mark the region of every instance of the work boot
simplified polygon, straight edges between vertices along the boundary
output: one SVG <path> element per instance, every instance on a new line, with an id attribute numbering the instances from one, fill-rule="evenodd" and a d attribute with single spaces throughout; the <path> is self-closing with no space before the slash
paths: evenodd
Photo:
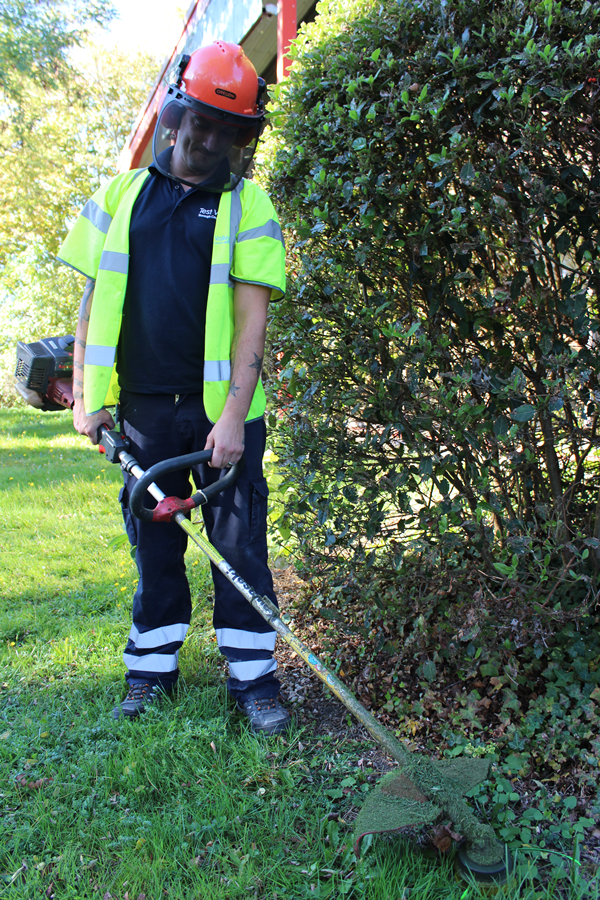
<path id="1" fill-rule="evenodd" d="M 159 694 L 159 686 L 141 682 L 130 685 L 128 693 L 125 699 L 117 706 L 113 708 L 113 716 L 116 720 L 122 716 L 130 718 L 135 718 L 145 711 L 149 704 L 157 702 Z"/>
<path id="2" fill-rule="evenodd" d="M 282 733 L 288 729 L 291 724 L 291 717 L 287 710 L 276 700 L 271 698 L 259 698 L 246 700 L 237 700 L 237 709 L 248 717 L 252 731 L 256 733 L 264 733 L 270 735 Z"/>

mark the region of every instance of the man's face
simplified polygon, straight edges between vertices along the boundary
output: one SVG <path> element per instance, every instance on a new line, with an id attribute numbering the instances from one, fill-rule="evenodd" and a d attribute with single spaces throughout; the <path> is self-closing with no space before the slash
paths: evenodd
<path id="1" fill-rule="evenodd" d="M 172 174 L 194 182 L 202 182 L 212 175 L 229 152 L 238 134 L 238 128 L 226 123 L 221 123 L 204 117 L 187 108 L 184 113 L 179 127 L 171 161 L 171 170 Z"/>

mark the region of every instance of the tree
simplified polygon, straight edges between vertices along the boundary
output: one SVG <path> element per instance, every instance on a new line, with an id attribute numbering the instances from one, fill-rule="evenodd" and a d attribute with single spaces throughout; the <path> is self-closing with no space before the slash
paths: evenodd
<path id="1" fill-rule="evenodd" d="M 107 24 L 116 12 L 108 0 L 97 0 L 91 3 L 80 0 L 4 0 L 0 12 L 0 96 L 4 104 L 8 100 L 19 102 L 23 85 L 32 82 L 45 89 L 54 89 L 67 82 L 72 72 L 68 52 L 88 36 L 90 26 Z"/>
<path id="2" fill-rule="evenodd" d="M 290 297 L 274 309 L 274 402 L 288 398 L 278 432 L 280 458 L 288 471 L 288 512 L 282 525 L 293 530 L 311 564 L 354 578 L 361 591 L 384 597 L 411 573 L 426 583 L 436 565 L 458 577 L 482 571 L 488 580 L 517 582 L 526 596 L 538 598 L 559 582 L 563 596 L 579 601 L 596 593 L 594 567 L 600 560 L 600 400 L 599 119 L 600 7 L 585 0 L 490 0 L 349 1 L 321 5 L 321 15 L 297 41 L 290 78 L 275 90 L 276 112 L 268 185 L 284 219 L 292 266 Z"/>
<path id="3" fill-rule="evenodd" d="M 41 240 L 45 250 L 54 255 L 66 232 L 69 221 L 103 180 L 114 172 L 120 151 L 154 75 L 156 62 L 152 57 L 142 54 L 137 58 L 112 50 L 110 55 L 90 47 L 86 56 L 86 70 L 74 73 L 64 88 L 48 91 L 33 84 L 28 85 L 20 98 L 24 116 L 8 130 L 11 136 L 0 163 L 0 201 L 5 212 L 0 227 L 0 264 L 8 262 L 13 256 Z"/>
<path id="4" fill-rule="evenodd" d="M 41 233 L 57 233 L 54 243 L 44 245 L 51 253 L 62 235 L 60 226 L 77 203 L 81 204 L 89 190 L 89 184 L 106 172 L 105 160 L 96 165 L 85 143 L 89 130 L 81 113 L 90 119 L 89 124 L 101 134 L 106 127 L 96 114 L 102 102 L 100 64 L 89 44 L 87 72 L 80 72 L 72 63 L 71 50 L 84 45 L 92 28 L 106 24 L 116 12 L 107 0 L 89 3 L 78 0 L 6 0 L 0 11 L 0 101 L 3 111 L 0 127 L 0 199 L 4 213 L 0 234 L 0 266 L 36 241 Z M 123 103 L 122 121 L 130 123 L 131 105 L 140 96 L 136 83 L 141 79 L 134 76 L 132 93 L 121 88 L 119 101 Z M 109 65 L 113 82 L 120 77 L 118 68 L 124 66 L 123 57 L 117 54 Z M 86 157 L 85 166 L 79 165 L 83 153 Z M 141 81 L 145 88 L 147 80 L 142 73 Z M 71 183 L 71 198 L 65 185 Z"/>
<path id="5" fill-rule="evenodd" d="M 88 46 L 84 71 L 73 71 L 65 85 L 50 91 L 30 82 L 23 90 L 19 100 L 23 115 L 22 123 L 12 123 L 5 132 L 12 134 L 0 162 L 0 203 L 4 212 L 0 222 L 0 314 L 3 370 L 0 397 L 4 403 L 15 402 L 12 380 L 15 341 L 73 331 L 82 287 L 81 276 L 56 262 L 56 252 L 74 218 L 94 190 L 115 172 L 119 153 L 156 72 L 156 60 L 142 53 L 134 57 L 113 50 L 110 54 Z"/>

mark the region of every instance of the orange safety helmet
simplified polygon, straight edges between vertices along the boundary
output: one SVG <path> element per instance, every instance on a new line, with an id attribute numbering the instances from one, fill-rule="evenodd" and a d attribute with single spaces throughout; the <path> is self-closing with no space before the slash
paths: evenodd
<path id="1" fill-rule="evenodd" d="M 173 175 L 159 158 L 165 149 L 175 144 L 184 113 L 189 110 L 197 120 L 224 125 L 238 128 L 227 157 L 229 165 L 229 179 L 224 180 L 222 168 L 220 184 L 215 184 L 213 179 L 204 188 L 213 191 L 232 191 L 239 183 L 251 162 L 265 119 L 263 95 L 266 87 L 264 80 L 259 78 L 253 65 L 239 45 L 221 41 L 217 41 L 181 57 L 174 74 L 176 81 L 167 85 L 153 140 L 153 163 L 164 175 L 195 187 L 204 187 L 203 183 L 191 182 Z"/>
<path id="2" fill-rule="evenodd" d="M 217 41 L 196 51 L 189 58 L 189 62 L 181 72 L 181 78 L 187 95 L 218 109 L 253 119 L 264 117 L 264 105 L 260 101 L 259 91 L 260 83 L 255 68 L 244 52 L 241 46 L 221 41 Z"/>

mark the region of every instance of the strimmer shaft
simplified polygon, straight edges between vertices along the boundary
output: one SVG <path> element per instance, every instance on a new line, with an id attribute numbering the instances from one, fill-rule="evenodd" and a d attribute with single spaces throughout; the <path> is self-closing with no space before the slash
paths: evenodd
<path id="1" fill-rule="evenodd" d="M 188 507 L 184 512 L 181 508 L 169 513 L 168 519 L 177 523 L 220 571 L 273 629 L 306 663 L 386 751 L 402 765 L 417 786 L 421 787 L 427 795 L 432 784 L 435 791 L 435 802 L 444 812 L 467 839 L 471 855 L 477 856 L 481 853 L 485 859 L 494 861 L 503 859 L 504 848 L 497 840 L 491 826 L 481 824 L 456 790 L 456 786 L 428 758 L 410 751 L 374 718 L 345 686 L 287 626 L 280 617 L 278 609 L 268 598 L 259 596 L 235 571 L 208 540 L 190 521 Z M 146 473 L 128 452 L 121 450 L 118 454 L 118 461 L 123 469 L 136 477 L 141 489 L 140 479 L 159 476 L 158 465 Z M 153 481 L 144 486 L 159 504 L 171 501 Z M 220 487 L 214 485 L 197 494 L 198 502 L 193 505 L 201 505 L 206 501 L 211 490 L 218 491 Z M 152 519 L 152 511 L 140 508 L 146 518 Z M 180 457 L 181 460 L 191 461 L 193 457 Z"/>

